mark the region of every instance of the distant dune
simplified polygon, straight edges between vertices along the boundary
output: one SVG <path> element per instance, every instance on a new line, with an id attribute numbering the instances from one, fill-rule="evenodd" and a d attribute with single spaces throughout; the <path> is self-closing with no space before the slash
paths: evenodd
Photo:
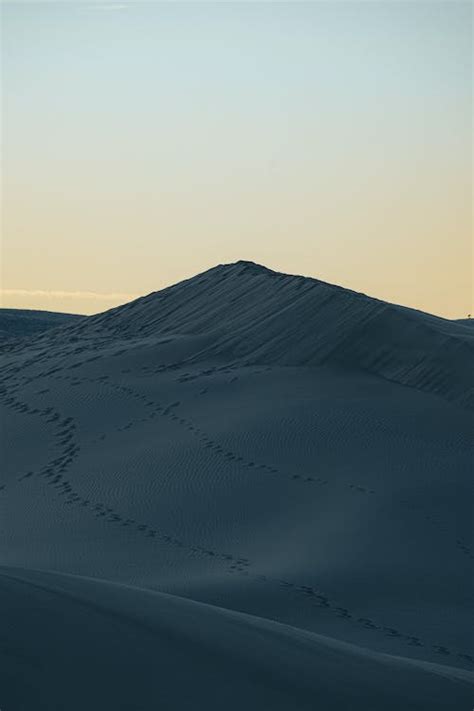
<path id="1" fill-rule="evenodd" d="M 463 323 L 442 319 L 414 310 L 386 303 L 373 298 L 313 279 L 281 274 L 249 262 L 218 266 L 194 278 L 83 321 L 75 329 L 78 334 L 110 334 L 116 337 L 146 337 L 157 332 L 194 335 L 192 354 L 194 361 L 208 358 L 243 359 L 247 362 L 286 366 L 320 366 L 328 363 L 371 372 L 395 382 L 434 393 L 472 405 L 474 382 L 472 365 L 474 353 L 474 334 L 467 333 Z"/>
<path id="2" fill-rule="evenodd" d="M 14 309 L 0 308 L 0 342 L 8 339 L 27 336 L 41 332 L 51 328 L 66 325 L 83 318 L 77 315 L 52 312 L 20 309 Z"/>
<path id="3" fill-rule="evenodd" d="M 445 320 L 308 278 L 278 274 L 251 262 L 219 266 L 184 282 L 106 312 L 5 342 L 1 348 L 2 470 L 0 481 L 1 560 L 0 599 L 6 622 L 0 631 L 0 708 L 6 711 L 108 709 L 299 711 L 386 711 L 472 708 L 474 684 L 472 618 L 474 545 L 472 539 L 474 334 L 469 323 Z"/>

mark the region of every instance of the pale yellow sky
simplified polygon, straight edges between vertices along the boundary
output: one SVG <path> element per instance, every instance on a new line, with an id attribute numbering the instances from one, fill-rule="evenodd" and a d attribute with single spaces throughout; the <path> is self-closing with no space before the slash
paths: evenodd
<path id="1" fill-rule="evenodd" d="M 468 2 L 148 3 L 8 3 L 3 3 L 3 147 L 2 300 L 3 306 L 94 313 L 190 276 L 216 264 L 246 258 L 285 272 L 305 274 L 448 317 L 465 317 L 472 309 L 472 5 Z"/>

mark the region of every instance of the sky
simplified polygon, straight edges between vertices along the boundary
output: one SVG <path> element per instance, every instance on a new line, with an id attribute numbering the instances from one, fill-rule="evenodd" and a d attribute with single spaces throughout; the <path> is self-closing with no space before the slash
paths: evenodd
<path id="1" fill-rule="evenodd" d="M 1 305 L 91 314 L 156 290 L 221 263 L 247 259 L 284 272 L 307 275 L 450 318 L 463 318 L 473 309 L 472 180 L 472 3 L 449 1 L 206 2 L 15 2 L 2 2 L 2 167 Z"/>

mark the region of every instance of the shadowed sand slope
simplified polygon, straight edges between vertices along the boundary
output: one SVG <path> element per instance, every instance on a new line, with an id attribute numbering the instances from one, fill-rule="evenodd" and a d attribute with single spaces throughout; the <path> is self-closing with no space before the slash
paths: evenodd
<path id="1" fill-rule="evenodd" d="M 1 341 L 14 338 L 19 338 L 42 332 L 52 328 L 66 325 L 79 320 L 84 317 L 73 314 L 69 314 L 21 309 L 14 309 L 0 308 L 0 337 Z"/>
<path id="2" fill-rule="evenodd" d="M 3 700 L 6 708 L 31 710 L 31 698 L 35 694 L 35 708 L 81 710 L 85 708 L 149 710 L 152 701 L 160 708 L 203 709 L 290 709 L 307 711 L 356 708 L 398 710 L 405 707 L 407 693 L 411 695 L 411 709 L 469 707 L 474 678 L 473 673 L 379 654 L 275 622 L 179 598 L 84 578 L 9 569 L 0 571 L 0 598 L 7 622 L 2 641 L 2 654 L 12 659 Z"/>
<path id="3" fill-rule="evenodd" d="M 7 624 L 0 625 L 0 707 L 9 711 L 73 709 L 254 709 L 361 711 L 471 708 L 474 655 L 471 621 L 473 596 L 471 355 L 473 334 L 470 326 L 398 307 L 313 280 L 277 274 L 251 263 L 220 266 L 181 284 L 80 322 L 6 344 L 1 355 L 0 604 Z"/>
<path id="4" fill-rule="evenodd" d="M 327 363 L 339 363 L 345 367 L 365 370 L 402 384 L 435 393 L 468 405 L 474 404 L 474 378 L 472 366 L 474 351 L 474 335 L 463 322 L 449 321 L 406 308 L 385 303 L 358 293 L 309 278 L 281 274 L 249 262 L 218 266 L 194 278 L 77 324 L 75 331 L 85 335 L 95 333 L 139 337 L 171 332 L 175 334 L 195 334 L 205 338 L 193 355 L 197 358 L 218 357 L 276 365 L 315 366 Z"/>

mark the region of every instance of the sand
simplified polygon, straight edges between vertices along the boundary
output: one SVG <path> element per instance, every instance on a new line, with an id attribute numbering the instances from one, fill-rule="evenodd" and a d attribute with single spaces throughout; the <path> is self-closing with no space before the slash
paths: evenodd
<path id="1" fill-rule="evenodd" d="M 106 313 L 1 343 L 2 471 L 0 482 L 1 563 L 0 600 L 6 623 L 0 630 L 0 709 L 23 709 L 275 709 L 294 710 L 470 709 L 473 704 L 472 565 L 472 433 L 474 332 L 469 324 L 441 319 L 310 279 L 278 274 L 249 262 L 225 265 Z"/>

